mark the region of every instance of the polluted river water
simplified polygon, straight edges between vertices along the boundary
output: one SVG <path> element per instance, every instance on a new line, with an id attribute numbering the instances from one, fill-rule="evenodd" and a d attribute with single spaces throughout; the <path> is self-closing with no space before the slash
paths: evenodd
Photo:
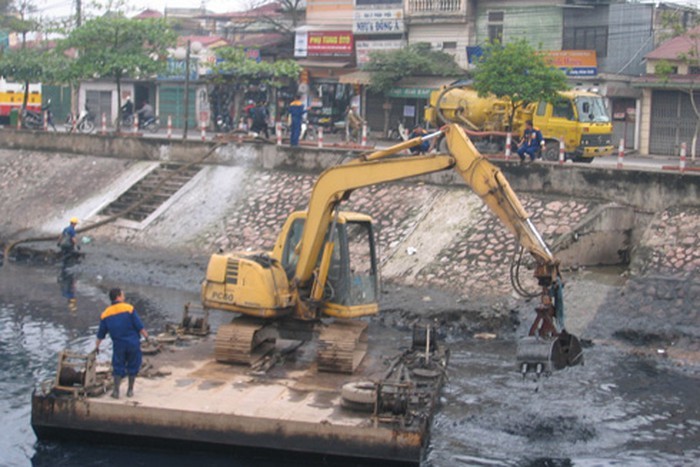
<path id="1" fill-rule="evenodd" d="M 451 352 L 448 383 L 444 386 L 439 407 L 433 421 L 431 439 L 423 466 L 482 465 L 553 466 L 586 465 L 696 465 L 700 456 L 700 380 L 696 367 L 679 366 L 664 358 L 628 350 L 595 330 L 596 313 L 605 308 L 606 295 L 615 293 L 619 285 L 604 275 L 588 273 L 569 278 L 570 319 L 576 321 L 577 310 L 587 310 L 575 325 L 581 329 L 580 336 L 593 343 L 584 350 L 586 363 L 538 380 L 521 378 L 514 365 L 515 336 L 524 333 L 526 316 L 516 331 L 504 331 L 492 340 L 475 340 L 470 325 L 452 324 L 441 332 Z M 92 349 L 100 312 L 106 305 L 106 290 L 115 285 L 115 277 L 100 278 L 80 266 L 62 275 L 57 266 L 8 264 L 0 270 L 0 409 L 5 427 L 0 442 L 0 464 L 9 466 L 36 465 L 224 465 L 257 466 L 288 465 L 317 465 L 301 457 L 272 458 L 253 453 L 190 451 L 181 452 L 81 443 L 37 442 L 30 425 L 30 393 L 40 382 L 54 376 L 57 352 L 65 348 L 86 352 Z M 135 305 L 151 332 L 161 332 L 167 323 L 179 321 L 183 303 L 199 300 L 195 290 L 183 291 L 167 287 L 132 284 L 119 279 L 131 303 Z M 397 348 L 408 343 L 410 331 L 405 319 L 373 319 L 369 334 Z M 230 315 L 213 313 L 211 319 L 213 328 L 230 319 Z M 105 345 L 99 358 L 107 362 L 112 350 Z M 390 313 L 401 313 L 389 302 Z M 69 299 L 76 298 L 76 306 L 69 306 Z"/>

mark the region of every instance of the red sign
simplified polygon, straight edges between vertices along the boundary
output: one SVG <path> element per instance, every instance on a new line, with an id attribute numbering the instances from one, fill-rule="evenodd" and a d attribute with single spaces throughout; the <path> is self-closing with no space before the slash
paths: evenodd
<path id="1" fill-rule="evenodd" d="M 353 45 L 354 41 L 352 32 L 346 31 L 308 31 L 308 56 L 349 56 L 353 54 Z"/>

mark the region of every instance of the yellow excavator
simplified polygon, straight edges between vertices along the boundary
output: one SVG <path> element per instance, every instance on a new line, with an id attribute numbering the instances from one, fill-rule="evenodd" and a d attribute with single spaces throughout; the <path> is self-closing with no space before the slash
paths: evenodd
<path id="1" fill-rule="evenodd" d="M 292 213 L 286 222 L 271 252 L 234 252 L 211 255 L 201 293 L 204 308 L 241 313 L 231 323 L 220 325 L 215 342 L 215 357 L 221 362 L 253 365 L 273 348 L 276 337 L 309 341 L 318 332 L 317 364 L 320 371 L 353 373 L 366 353 L 366 323 L 353 319 L 378 313 L 378 263 L 371 217 L 363 214 L 343 211 L 339 208 L 355 189 L 451 169 L 456 170 L 536 261 L 535 273 L 539 286 L 540 303 L 529 336 L 519 342 L 518 361 L 522 372 L 548 372 L 583 362 L 580 341 L 561 327 L 563 306 L 558 262 L 553 256 L 500 170 L 480 154 L 460 126 L 449 124 L 433 134 L 415 138 L 328 169 L 320 175 L 314 186 L 307 210 Z M 419 156 L 403 155 L 404 150 L 444 135 L 450 153 Z M 525 293 L 516 277 L 512 282 L 521 293 Z"/>

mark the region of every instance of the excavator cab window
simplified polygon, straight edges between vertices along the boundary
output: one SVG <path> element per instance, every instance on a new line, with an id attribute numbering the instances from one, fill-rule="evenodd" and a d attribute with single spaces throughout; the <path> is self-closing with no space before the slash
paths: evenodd
<path id="1" fill-rule="evenodd" d="M 344 223 L 337 223 L 337 228 L 334 247 L 328 274 L 324 299 L 332 303 L 345 306 L 354 306 L 375 303 L 377 299 L 377 263 L 376 259 L 373 232 L 371 222 L 361 221 L 348 221 Z"/>
<path id="2" fill-rule="evenodd" d="M 373 231 L 371 222 L 365 221 L 347 221 L 336 224 L 335 242 L 324 293 L 324 299 L 330 302 L 346 306 L 369 304 L 376 302 L 378 293 L 377 274 L 377 263 Z M 305 219 L 298 219 L 293 222 L 288 232 L 282 255 L 282 265 L 290 278 L 294 275 L 298 259 L 297 247 L 302 237 Z M 317 263 L 317 268 L 321 260 L 320 254 Z M 328 232 L 325 241 L 328 237 Z"/>
<path id="3" fill-rule="evenodd" d="M 292 224 L 287 234 L 282 255 L 282 264 L 289 279 L 294 275 L 297 263 L 299 258 L 297 248 L 302 238 L 305 219 L 297 219 Z"/>
<path id="4" fill-rule="evenodd" d="M 377 302 L 377 266 L 374 237 L 371 222 L 358 221 L 344 223 L 339 239 L 345 237 L 345 241 L 337 242 L 336 247 L 343 245 L 347 248 L 347 254 L 342 256 L 347 256 L 348 266 L 346 270 L 348 274 L 347 281 L 344 287 L 339 287 L 336 296 L 333 302 L 349 306 L 369 304 Z"/>

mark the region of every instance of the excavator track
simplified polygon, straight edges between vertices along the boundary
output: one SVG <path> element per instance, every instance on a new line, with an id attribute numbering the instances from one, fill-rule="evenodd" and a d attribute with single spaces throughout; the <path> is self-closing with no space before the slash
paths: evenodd
<path id="1" fill-rule="evenodd" d="M 254 365 L 274 349 L 277 333 L 274 327 L 264 321 L 248 317 L 238 317 L 233 319 L 231 323 L 221 325 L 218 330 L 215 341 L 215 357 L 218 362 L 248 365 Z"/>
<path id="2" fill-rule="evenodd" d="M 339 373 L 353 373 L 363 359 L 367 351 L 367 338 L 366 331 L 368 326 L 366 322 L 350 321 L 335 321 L 322 328 L 319 334 L 318 343 L 317 365 L 319 371 Z"/>

